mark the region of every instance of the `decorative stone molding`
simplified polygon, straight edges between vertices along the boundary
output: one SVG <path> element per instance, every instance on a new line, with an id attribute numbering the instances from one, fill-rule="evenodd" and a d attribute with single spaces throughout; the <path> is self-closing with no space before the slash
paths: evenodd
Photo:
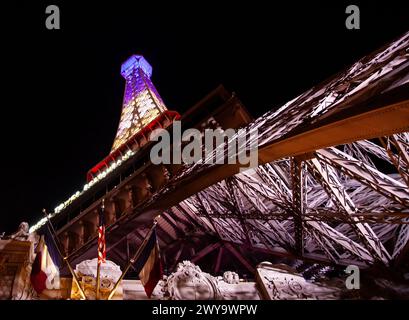
<path id="1" fill-rule="evenodd" d="M 256 275 L 256 280 L 261 289 L 261 293 L 264 299 L 275 300 L 300 300 L 304 299 L 321 300 L 328 300 L 339 299 L 342 293 L 340 288 L 325 286 L 309 282 L 289 266 L 281 264 L 275 265 L 269 262 L 264 262 L 258 265 Z"/>
<path id="2" fill-rule="evenodd" d="M 9 236 L 5 236 L 3 235 L 0 241 L 0 299 L 6 299 L 21 300 L 34 299 L 38 297 L 31 285 L 30 278 L 32 264 L 35 258 L 35 247 L 39 240 L 39 236 L 35 233 L 29 233 L 29 226 L 27 222 L 21 222 L 17 231 Z"/>
<path id="3" fill-rule="evenodd" d="M 0 299 L 24 300 L 29 299 L 33 296 L 33 292 L 30 281 L 31 265 L 32 267 L 33 257 L 32 252 L 34 251 L 32 242 L 28 241 L 21 241 L 11 239 L 7 240 L 0 240 Z"/>
<path id="4" fill-rule="evenodd" d="M 120 267 L 110 260 L 106 260 L 106 263 L 102 263 L 100 269 L 100 275 L 101 279 L 106 278 L 112 280 L 116 282 L 122 274 Z M 97 258 L 83 261 L 81 263 L 77 264 L 75 270 L 77 274 L 89 276 L 96 278 L 97 272 Z"/>
<path id="5" fill-rule="evenodd" d="M 94 300 L 96 296 L 97 268 L 97 258 L 86 260 L 78 264 L 75 269 L 75 272 L 83 289 L 87 299 Z M 122 274 L 120 267 L 113 262 L 106 259 L 106 263 L 102 263 L 100 269 L 100 286 L 101 300 L 107 299 L 108 296 L 115 284 Z M 71 298 L 76 300 L 81 298 L 79 290 L 74 281 L 72 283 Z M 122 287 L 119 286 L 113 299 L 122 299 Z"/>

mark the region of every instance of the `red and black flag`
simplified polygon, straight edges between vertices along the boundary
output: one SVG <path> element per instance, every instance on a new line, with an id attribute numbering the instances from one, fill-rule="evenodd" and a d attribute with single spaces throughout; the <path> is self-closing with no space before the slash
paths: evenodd
<path id="1" fill-rule="evenodd" d="M 98 264 L 105 263 L 106 261 L 106 253 L 105 232 L 105 216 L 104 203 L 102 203 L 102 205 L 99 211 L 99 216 L 98 237 Z"/>

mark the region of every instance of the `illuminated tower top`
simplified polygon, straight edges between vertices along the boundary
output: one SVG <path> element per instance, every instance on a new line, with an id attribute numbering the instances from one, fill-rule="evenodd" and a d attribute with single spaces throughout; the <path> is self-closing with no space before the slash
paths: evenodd
<path id="1" fill-rule="evenodd" d="M 150 79 L 152 72 L 152 66 L 140 55 L 133 55 L 122 64 L 121 70 L 121 74 L 125 79 L 126 83 L 121 116 L 119 126 L 109 155 L 88 171 L 87 176 L 88 182 L 99 176 L 103 176 L 114 166 L 118 165 L 117 160 L 123 160 L 125 154 L 134 153 L 149 140 L 150 132 L 157 128 L 165 128 L 171 124 L 175 119 L 180 119 L 180 115 L 177 112 L 168 110 L 156 89 Z"/>
<path id="2" fill-rule="evenodd" d="M 167 110 L 165 105 L 159 94 L 150 79 L 152 72 L 152 67 L 141 55 L 134 55 L 122 64 L 121 71 L 121 75 L 125 78 L 126 82 L 125 92 L 123 101 L 121 118 L 116 136 L 111 151 L 111 153 L 117 149 L 160 115 Z"/>

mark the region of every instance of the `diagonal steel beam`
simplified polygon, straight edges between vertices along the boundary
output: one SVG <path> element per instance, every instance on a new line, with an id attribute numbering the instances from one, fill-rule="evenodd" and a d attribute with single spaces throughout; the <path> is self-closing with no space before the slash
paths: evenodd
<path id="1" fill-rule="evenodd" d="M 308 161 L 309 167 L 313 169 L 313 171 L 319 180 L 323 185 L 334 197 L 337 203 L 339 204 L 354 223 L 353 228 L 355 228 L 359 235 L 376 255 L 378 259 L 382 261 L 384 264 L 388 265 L 391 258 L 390 255 L 369 225 L 365 223 L 359 223 L 357 218 L 350 216 L 357 212 L 357 208 L 345 189 L 345 188 L 338 178 L 331 166 L 326 165 L 322 165 L 318 159 L 312 159 Z"/>
<path id="2" fill-rule="evenodd" d="M 192 256 L 191 262 L 195 263 L 218 248 L 222 245 L 221 242 L 217 242 L 208 245 L 197 253 L 193 258 Z"/>
<path id="3" fill-rule="evenodd" d="M 409 188 L 404 184 L 396 180 L 374 168 L 335 148 L 331 147 L 332 148 L 322 149 L 316 152 L 318 159 L 322 160 L 338 170 L 354 179 L 355 179 L 368 186 L 392 200 L 404 206 L 409 208 Z"/>
<path id="4" fill-rule="evenodd" d="M 323 222 L 309 221 L 305 223 L 311 227 L 318 231 L 321 235 L 343 247 L 345 249 L 364 261 L 368 263 L 373 263 L 374 259 L 370 252 L 362 246 L 328 225 Z"/>

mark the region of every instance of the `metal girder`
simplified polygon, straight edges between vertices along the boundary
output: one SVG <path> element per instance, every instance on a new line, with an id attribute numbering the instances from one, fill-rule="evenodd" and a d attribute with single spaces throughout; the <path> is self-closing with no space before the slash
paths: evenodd
<path id="1" fill-rule="evenodd" d="M 402 134 L 397 134 L 383 138 L 381 136 L 380 140 L 383 146 L 391 160 L 391 161 L 395 166 L 397 170 L 408 187 L 409 187 L 409 171 L 408 173 L 409 165 L 409 144 L 408 133 L 400 133 Z M 395 153 L 393 149 L 397 150 Z"/>
<path id="2" fill-rule="evenodd" d="M 402 225 L 399 231 L 394 249 L 392 256 L 392 258 L 398 262 L 399 263 L 402 259 L 409 249 L 409 224 L 405 224 L 407 225 Z"/>
<path id="3" fill-rule="evenodd" d="M 265 193 L 263 191 L 267 192 L 268 189 L 271 193 L 269 186 L 265 186 L 262 181 L 258 182 L 259 189 L 255 185 L 255 181 L 251 179 L 250 183 L 239 177 L 235 177 L 233 181 L 235 186 L 240 192 L 241 198 L 246 199 L 251 206 L 251 210 L 247 209 L 246 212 L 246 223 L 251 224 L 252 223 L 254 227 L 258 228 L 263 226 L 264 223 L 270 226 L 270 232 L 275 234 L 274 240 L 282 244 L 287 250 L 294 248 L 294 243 L 290 244 L 293 238 L 286 228 L 282 224 L 282 223 L 275 219 L 274 215 L 269 214 L 271 209 L 266 205 L 269 203 L 264 203 L 266 200 L 266 196 L 270 201 L 275 199 L 271 198 Z M 260 221 L 254 220 L 250 221 L 254 213 L 255 210 L 260 218 Z M 278 204 L 278 209 L 284 211 Z M 286 208 L 290 208 L 288 204 Z"/>
<path id="4" fill-rule="evenodd" d="M 402 205 L 409 208 L 409 188 L 404 184 L 396 180 L 374 168 L 333 147 L 325 149 L 321 149 L 316 152 L 317 158 L 322 160 L 329 164 L 336 169 L 352 178 L 357 180 L 375 190 L 381 194 Z"/>
<path id="5" fill-rule="evenodd" d="M 175 256 L 174 257 L 174 261 L 170 269 L 170 270 L 174 270 L 178 262 L 183 251 L 185 247 L 185 246 L 182 242 Z"/>
<path id="6" fill-rule="evenodd" d="M 370 210 L 372 211 L 361 211 L 350 214 L 350 218 L 346 218 L 345 213 L 338 210 L 322 208 L 316 209 L 309 208 L 309 211 L 304 214 L 303 221 L 325 221 L 329 223 L 347 223 L 351 225 L 358 223 L 401 225 L 409 224 L 409 213 L 382 211 Z M 246 221 L 248 222 L 255 220 L 262 222 L 266 221 L 270 223 L 275 222 L 293 221 L 293 217 L 292 213 L 284 212 L 269 211 L 261 214 L 257 210 L 253 212 L 249 211 L 246 215 Z M 235 214 L 212 213 L 211 218 L 215 219 L 222 218 L 236 218 Z M 200 213 L 198 213 L 198 218 L 202 217 Z M 278 229 L 280 225 L 275 224 Z M 287 237 L 290 235 L 286 232 Z M 281 227 L 285 230 L 284 226 Z"/>
<path id="7" fill-rule="evenodd" d="M 392 257 L 394 263 L 407 257 L 409 238 L 408 136 L 409 122 L 409 96 L 398 84 L 407 75 L 409 64 L 408 56 L 409 38 L 408 32 L 388 47 L 362 60 L 332 79 L 304 93 L 280 108 L 268 112 L 245 127 L 248 133 L 258 131 L 260 167 L 242 173 L 240 165 L 208 165 L 216 154 L 210 154 L 206 161 L 178 169 L 156 189 L 151 186 L 147 190 L 152 192 L 149 197 L 125 209 L 118 219 L 107 230 L 107 238 L 114 232 L 114 249 L 123 239 L 124 233 L 131 233 L 160 212 L 166 212 L 164 222 L 158 227 L 158 235 L 164 246 L 172 248 L 192 233 L 216 241 L 193 256 L 198 260 L 219 247 L 215 269 L 220 267 L 223 252 L 231 251 L 250 271 L 252 266 L 235 246 L 248 250 L 262 250 L 274 254 L 330 263 L 368 265 L 381 260 L 386 266 Z M 107 201 L 155 168 L 153 164 L 146 163 L 106 194 Z M 77 222 L 91 214 L 99 203 L 95 202 L 58 231 L 74 229 Z M 394 165 L 397 173 L 388 174 L 373 158 Z M 383 147 L 362 139 L 380 138 Z M 181 246 L 175 256 L 177 261 L 187 249 Z M 303 156 L 316 152 L 316 159 Z M 391 257 L 385 248 L 386 245 L 393 250 Z M 90 243 L 93 238 L 83 248 L 90 250 Z M 224 249 L 220 248 L 220 242 L 226 243 Z M 339 145 L 344 151 L 333 147 Z"/>
<path id="8" fill-rule="evenodd" d="M 391 256 L 368 224 L 364 223 L 356 223 L 358 222 L 356 218 L 349 216 L 352 214 L 356 213 L 357 209 L 344 187 L 331 166 L 326 165 L 322 165 L 318 159 L 312 159 L 308 161 L 315 171 L 319 174 L 318 179 L 332 195 L 345 212 L 355 223 L 353 226 L 355 227 L 360 236 L 371 249 L 384 264 L 388 265 L 391 258 Z"/>
<path id="9" fill-rule="evenodd" d="M 323 236 L 328 240 L 336 243 L 362 260 L 368 263 L 373 263 L 374 261 L 373 257 L 368 250 L 359 244 L 344 235 L 323 222 L 308 221 L 310 222 L 306 222 L 308 226 L 313 228 L 319 232 L 321 236 Z"/>
<path id="10" fill-rule="evenodd" d="M 221 242 L 217 242 L 208 245 L 197 253 L 194 257 L 191 258 L 191 260 L 194 264 L 195 263 L 204 257 L 218 248 L 223 244 Z"/>
<path id="11" fill-rule="evenodd" d="M 394 212 L 387 208 L 384 201 L 380 211 L 371 210 L 367 211 L 358 210 L 346 189 L 354 187 L 352 194 L 363 192 L 368 192 L 366 185 L 355 183 L 351 180 L 341 180 L 333 167 L 321 159 L 307 159 L 303 191 L 308 198 L 301 204 L 307 207 L 302 216 L 302 229 L 306 231 L 332 262 L 337 261 L 342 264 L 352 260 L 343 258 L 344 253 L 338 251 L 341 248 L 356 257 L 356 261 L 372 264 L 376 259 L 388 264 L 391 257 L 384 247 L 381 240 L 377 235 L 390 239 L 395 227 L 378 229 L 377 233 L 365 222 L 399 224 L 405 223 L 409 213 L 399 212 Z M 201 201 L 207 202 L 207 208 L 202 204 L 200 209 L 195 204 L 197 216 L 201 216 L 200 212 L 206 211 L 205 216 L 210 219 L 217 229 L 223 229 L 222 239 L 230 241 L 243 245 L 243 240 L 236 242 L 238 234 L 249 234 L 248 230 L 252 230 L 251 248 L 258 243 L 266 248 L 279 245 L 287 250 L 296 252 L 289 231 L 294 229 L 293 195 L 289 191 L 287 184 L 272 168 L 278 168 L 276 164 L 272 163 L 267 166 L 260 166 L 257 170 L 244 172 L 229 179 L 228 187 L 223 181 L 200 192 Z M 291 162 L 287 160 L 280 164 L 281 173 L 288 174 L 291 170 Z M 369 250 L 351 238 L 352 229 L 359 235 L 358 239 L 368 246 Z M 322 221 L 341 223 L 337 228 L 331 227 Z M 338 207 L 329 207 L 325 205 L 332 198 Z M 318 189 L 315 180 L 319 182 L 325 189 Z M 292 225 L 281 225 L 286 221 Z M 331 244 L 337 244 L 338 250 Z M 311 246 L 311 241 L 304 246 Z M 277 206 L 272 211 L 272 206 Z"/>
<path id="12" fill-rule="evenodd" d="M 264 222 L 259 220 L 253 219 L 255 220 L 247 220 L 248 225 L 253 231 L 253 232 L 260 236 L 264 237 L 271 245 L 271 246 L 279 244 L 283 248 L 290 252 L 294 250 L 295 246 L 295 242 L 294 237 L 290 234 L 288 229 L 285 228 L 275 220 L 269 220 Z"/>
<path id="13" fill-rule="evenodd" d="M 250 236 L 250 232 L 247 227 L 246 224 L 245 219 L 243 215 L 241 202 L 242 198 L 237 195 L 236 192 L 236 187 L 235 189 L 233 185 L 232 187 L 232 183 L 231 179 L 225 179 L 227 190 L 230 194 L 230 198 L 232 199 L 232 203 L 235 207 L 237 210 L 237 215 L 238 213 L 237 219 L 239 220 L 243 230 L 245 236 L 245 240 L 248 245 L 252 244 L 251 243 Z"/>
<path id="14" fill-rule="evenodd" d="M 138 230 L 135 230 L 133 233 L 129 234 L 126 235 L 122 237 L 116 242 L 111 245 L 106 249 L 106 253 L 108 253 L 116 247 L 121 243 L 126 240 L 128 241 L 136 238 L 138 239 L 142 242 L 143 241 L 143 237 L 140 235 Z"/>
<path id="15" fill-rule="evenodd" d="M 245 258 L 233 244 L 226 242 L 225 244 L 224 242 L 224 247 L 233 254 L 242 265 L 247 268 L 251 275 L 255 273 L 255 269 L 251 263 Z"/>
<path id="16" fill-rule="evenodd" d="M 305 177 L 303 171 L 304 162 L 294 157 L 291 162 L 292 191 L 292 210 L 294 217 L 295 250 L 298 256 L 302 256 L 304 248 L 303 237 L 304 237 L 303 232 L 304 227 L 303 224 L 303 216 L 305 208 Z"/>

